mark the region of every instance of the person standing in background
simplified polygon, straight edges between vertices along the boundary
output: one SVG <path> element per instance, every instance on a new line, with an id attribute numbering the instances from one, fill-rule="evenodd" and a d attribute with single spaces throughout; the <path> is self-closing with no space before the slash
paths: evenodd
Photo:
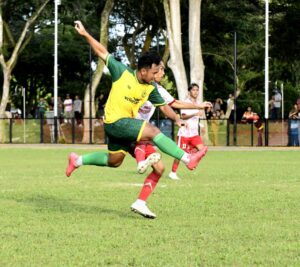
<path id="1" fill-rule="evenodd" d="M 282 97 L 279 91 L 277 90 L 275 90 L 275 92 L 272 98 L 273 100 L 273 108 L 271 112 L 271 119 L 272 119 L 276 120 L 281 119 L 281 107 Z"/>
<path id="2" fill-rule="evenodd" d="M 76 122 L 76 123 L 78 126 L 82 126 L 81 122 L 82 120 L 82 100 L 78 97 L 80 96 L 76 95 L 75 98 L 73 105 L 74 111 L 74 115 Z"/>
<path id="3" fill-rule="evenodd" d="M 65 121 L 63 122 L 67 123 L 71 123 L 71 119 L 73 116 L 73 103 L 72 99 L 71 99 L 69 94 L 67 94 L 63 104 L 64 106 L 64 115 Z"/>
<path id="4" fill-rule="evenodd" d="M 189 109 L 181 109 L 181 116 L 185 123 L 185 126 L 180 127 L 178 133 L 177 141 L 177 145 L 186 152 L 190 153 L 195 150 L 203 153 L 203 158 L 208 150 L 207 146 L 205 146 L 201 137 L 199 134 L 199 117 L 202 113 L 202 111 Z M 189 97 L 184 101 L 187 103 L 191 103 L 195 105 L 200 104 L 197 99 L 199 94 L 199 87 L 197 83 L 193 83 L 188 87 L 188 91 Z M 177 171 L 180 161 L 175 159 L 173 163 L 171 172 L 169 173 L 168 177 L 173 180 L 177 180 L 181 179 L 177 175 Z M 213 107 L 206 107 L 211 109 Z"/>

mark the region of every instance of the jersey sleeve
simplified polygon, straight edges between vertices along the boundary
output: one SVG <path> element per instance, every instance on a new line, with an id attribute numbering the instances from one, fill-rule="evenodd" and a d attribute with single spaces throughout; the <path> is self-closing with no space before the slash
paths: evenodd
<path id="1" fill-rule="evenodd" d="M 154 84 L 154 88 L 150 94 L 148 100 L 155 106 L 161 106 L 166 104 L 165 100 L 163 98 L 160 94 L 156 86 Z"/>
<path id="2" fill-rule="evenodd" d="M 130 72 L 134 72 L 126 66 L 121 62 L 117 60 L 110 54 L 109 54 L 106 60 L 106 65 L 108 68 L 112 77 L 113 82 L 117 81 L 121 76 L 125 70 L 129 70 Z"/>
<path id="3" fill-rule="evenodd" d="M 164 100 L 168 105 L 170 105 L 175 102 L 175 101 L 174 97 L 171 96 L 167 90 L 163 87 L 159 85 L 157 87 L 158 91 Z"/>

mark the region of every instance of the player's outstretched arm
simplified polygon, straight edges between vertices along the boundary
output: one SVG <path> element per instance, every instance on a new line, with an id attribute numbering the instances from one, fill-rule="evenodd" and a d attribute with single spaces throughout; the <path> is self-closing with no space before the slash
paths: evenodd
<path id="1" fill-rule="evenodd" d="M 210 102 L 206 102 L 206 101 L 200 104 L 195 104 L 187 102 L 181 101 L 182 100 L 177 100 L 171 104 L 172 109 L 173 108 L 180 109 L 204 109 L 208 107 L 212 107 L 212 104 Z"/>
<path id="2" fill-rule="evenodd" d="M 91 46 L 94 51 L 101 59 L 105 61 L 108 55 L 108 52 L 106 48 L 99 42 L 90 35 L 86 30 L 81 21 L 75 21 L 75 28 L 79 34 L 86 38 L 87 41 Z"/>
<path id="3" fill-rule="evenodd" d="M 173 120 L 179 127 L 183 125 L 184 124 L 186 123 L 182 121 L 179 117 L 169 105 L 162 105 L 164 106 L 159 106 L 160 110 L 169 118 Z"/>

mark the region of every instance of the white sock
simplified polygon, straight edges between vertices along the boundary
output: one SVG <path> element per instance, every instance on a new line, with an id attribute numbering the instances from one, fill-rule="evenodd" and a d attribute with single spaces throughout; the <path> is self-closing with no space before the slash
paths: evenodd
<path id="1" fill-rule="evenodd" d="M 144 205 L 146 204 L 146 202 L 142 200 L 138 199 L 136 201 L 137 204 Z"/>
<path id="2" fill-rule="evenodd" d="M 186 164 L 188 164 L 190 161 L 190 155 L 189 154 L 185 152 L 181 159 L 182 162 Z"/>
<path id="3" fill-rule="evenodd" d="M 77 167 L 84 165 L 83 164 L 82 156 L 79 156 L 76 161 L 77 162 L 75 162 Z"/>
<path id="4" fill-rule="evenodd" d="M 143 165 L 144 165 L 145 161 L 145 160 L 138 162 L 138 166 Z"/>

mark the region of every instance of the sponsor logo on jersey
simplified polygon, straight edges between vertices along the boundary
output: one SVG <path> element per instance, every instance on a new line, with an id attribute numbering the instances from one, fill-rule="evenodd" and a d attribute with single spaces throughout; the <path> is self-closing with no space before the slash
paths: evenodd
<path id="1" fill-rule="evenodd" d="M 142 100 L 139 98 L 125 96 L 124 99 L 136 105 L 137 104 Z"/>

